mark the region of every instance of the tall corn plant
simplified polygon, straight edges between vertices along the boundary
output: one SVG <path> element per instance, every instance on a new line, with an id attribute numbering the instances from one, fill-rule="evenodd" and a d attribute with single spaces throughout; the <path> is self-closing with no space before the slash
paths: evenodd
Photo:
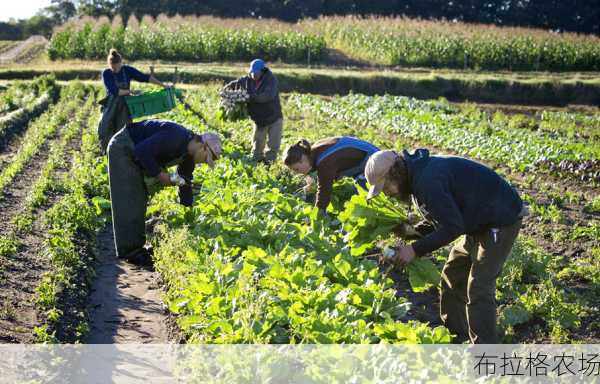
<path id="1" fill-rule="evenodd" d="M 271 61 L 279 59 L 290 62 L 305 62 L 310 55 L 311 60 L 318 61 L 325 56 L 325 41 L 322 37 L 300 31 L 294 31 L 287 29 L 283 31 L 260 31 L 254 28 L 218 28 L 213 25 L 206 27 L 180 18 L 168 19 L 162 17 L 155 23 L 149 18 L 144 18 L 141 23 L 131 18 L 125 28 L 119 23 L 109 24 L 106 19 L 98 20 L 96 25 L 92 22 L 85 22 L 81 25 L 73 23 L 54 33 L 48 50 L 51 60 L 66 59 L 94 59 L 103 58 L 112 46 L 122 52 L 126 58 L 133 60 L 154 60 L 159 59 L 197 61 L 224 61 L 249 60 L 256 57 L 261 57 Z"/>

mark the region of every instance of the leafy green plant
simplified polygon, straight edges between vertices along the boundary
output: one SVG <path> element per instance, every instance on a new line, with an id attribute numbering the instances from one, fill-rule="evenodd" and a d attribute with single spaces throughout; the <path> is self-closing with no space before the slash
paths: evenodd
<path id="1" fill-rule="evenodd" d="M 0 256 L 6 257 L 15 254 L 19 245 L 19 243 L 17 239 L 13 236 L 5 237 L 7 236 L 3 236 L 1 237 L 0 238 Z"/>
<path id="2" fill-rule="evenodd" d="M 600 222 L 596 221 L 591 221 L 588 226 L 576 226 L 573 230 L 571 234 L 571 240 L 578 240 L 586 238 L 600 243 Z"/>
<path id="3" fill-rule="evenodd" d="M 429 288 L 438 286 L 441 278 L 441 276 L 435 264 L 428 259 L 418 257 L 405 266 L 408 275 L 409 282 L 413 291 L 416 292 L 423 292 L 429 289 Z"/>
<path id="4" fill-rule="evenodd" d="M 592 213 L 596 213 L 600 212 L 600 196 L 595 198 L 585 206 L 585 210 L 588 212 Z"/>
<path id="5" fill-rule="evenodd" d="M 383 235 L 389 234 L 397 227 L 403 223 L 407 223 L 408 219 L 406 212 L 399 207 L 394 205 L 385 197 L 381 194 L 367 202 L 367 192 L 359 188 L 358 193 L 351 197 L 350 201 L 346 205 L 344 211 L 340 213 L 339 220 L 343 223 L 344 229 L 347 233 L 344 238 L 351 248 L 351 254 L 357 256 L 364 254 L 364 252 L 373 247 L 376 241 Z"/>
<path id="6" fill-rule="evenodd" d="M 232 343 L 303 343 L 450 342 L 450 335 L 444 327 L 433 328 L 419 322 L 401 323 L 411 305 L 405 299 L 396 297 L 392 281 L 381 274 L 375 261 L 353 256 L 337 226 L 318 215 L 318 210 L 294 196 L 295 186 L 277 164 L 269 168 L 248 162 L 242 154 L 246 151 L 242 137 L 234 136 L 244 122 L 218 122 L 232 128 L 233 137 L 225 142 L 224 154 L 213 171 L 202 166 L 195 175 L 195 180 L 203 184 L 192 208 L 185 208 L 175 203 L 173 189 L 162 190 L 153 197 L 148 213 L 161 221 L 153 241 L 157 269 L 165 279 L 167 288 L 166 301 L 171 311 L 177 314 L 177 323 L 191 342 Z M 168 114 L 169 118 L 191 126 L 198 126 L 200 122 L 192 116 L 176 110 Z"/>
<path id="7" fill-rule="evenodd" d="M 85 127 L 82 133 L 80 151 L 74 151 L 70 169 L 59 182 L 62 195 L 53 206 L 43 213 L 42 221 L 50 236 L 44 242 L 43 251 L 51 262 L 51 268 L 42 278 L 36 290 L 35 303 L 46 315 L 46 323 L 35 329 L 40 342 L 48 343 L 57 342 L 56 331 L 60 325 L 63 334 L 69 334 L 69 341 L 80 340 L 85 337 L 88 328 L 83 313 L 73 317 L 73 309 L 68 307 L 73 323 L 62 324 L 65 311 L 64 304 L 60 299 L 63 295 L 86 295 L 87 284 L 77 284 L 76 278 L 83 273 L 87 282 L 91 279 L 93 261 L 81 251 L 78 239 L 82 234 L 93 232 L 105 224 L 104 217 L 97 214 L 97 205 L 103 203 L 99 199 L 108 197 L 106 170 L 99 149 L 95 127 L 97 113 L 91 113 L 98 92 L 94 89 L 85 88 L 80 82 L 73 85 L 79 89 L 73 102 L 83 104 L 72 123 L 65 128 L 62 139 L 57 147 L 62 147 Z M 60 159 L 52 152 L 43 172 L 35 187 L 45 191 L 49 186 L 48 181 L 52 174 L 51 170 L 60 165 Z M 28 201 L 29 206 L 40 202 L 35 197 Z"/>

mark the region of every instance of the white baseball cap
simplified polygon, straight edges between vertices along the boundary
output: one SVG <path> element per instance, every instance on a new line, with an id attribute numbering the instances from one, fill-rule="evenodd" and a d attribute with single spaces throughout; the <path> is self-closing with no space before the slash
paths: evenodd
<path id="1" fill-rule="evenodd" d="M 204 143 L 207 145 L 209 150 L 206 161 L 210 168 L 214 168 L 214 161 L 218 159 L 221 154 L 221 150 L 222 146 L 220 137 L 215 133 L 209 132 L 201 135 L 202 141 Z"/>
<path id="2" fill-rule="evenodd" d="M 378 195 L 383 189 L 387 175 L 399 157 L 394 151 L 388 150 L 383 151 L 379 151 L 370 156 L 365 167 L 365 176 L 370 186 L 367 198 L 368 200 Z"/>

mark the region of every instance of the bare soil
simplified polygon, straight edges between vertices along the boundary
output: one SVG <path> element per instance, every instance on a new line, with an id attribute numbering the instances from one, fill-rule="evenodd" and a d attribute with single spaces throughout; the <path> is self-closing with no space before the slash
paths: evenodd
<path id="1" fill-rule="evenodd" d="M 158 274 L 143 268 L 135 266 L 117 258 L 115 252 L 112 228 L 109 224 L 97 236 L 97 251 L 96 276 L 90 300 L 89 309 L 91 321 L 90 333 L 87 342 L 93 344 L 120 343 L 165 343 L 169 341 L 168 332 L 167 311 L 161 300 Z"/>
<path id="2" fill-rule="evenodd" d="M 39 214 L 49 207 L 58 199 L 58 195 L 50 193 L 45 204 L 36 210 L 34 223 L 30 232 L 25 234 L 16 234 L 20 244 L 16 254 L 0 258 L 0 342 L 30 343 L 36 340 L 33 329 L 43 323 L 43 316 L 38 311 L 32 300 L 43 273 L 50 269 L 50 262 L 41 251 L 47 235 Z M 41 172 L 42 167 L 48 157 L 48 148 L 57 136 L 50 138 L 25 168 L 5 190 L 0 201 L 0 234 L 14 233 L 12 218 L 22 211 L 24 202 Z"/>

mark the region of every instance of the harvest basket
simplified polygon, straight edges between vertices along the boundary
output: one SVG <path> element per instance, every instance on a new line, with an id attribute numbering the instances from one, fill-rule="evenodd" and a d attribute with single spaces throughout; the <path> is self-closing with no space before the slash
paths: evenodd
<path id="1" fill-rule="evenodd" d="M 164 88 L 160 90 L 147 92 L 136 96 L 126 96 L 125 99 L 131 118 L 135 118 L 152 115 L 168 111 L 174 108 L 176 104 L 176 97 L 181 92 L 172 88 Z"/>

